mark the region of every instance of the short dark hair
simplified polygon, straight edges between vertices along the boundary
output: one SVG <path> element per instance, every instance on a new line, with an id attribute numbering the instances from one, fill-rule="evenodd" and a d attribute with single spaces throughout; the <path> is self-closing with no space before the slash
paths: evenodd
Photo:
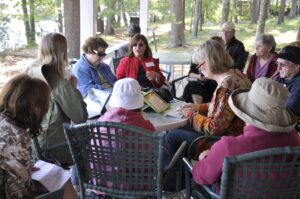
<path id="1" fill-rule="evenodd" d="M 6 83 L 3 88 L 0 94 L 0 113 L 6 116 L 17 126 L 24 129 L 29 129 L 29 135 L 32 137 L 37 136 L 42 129 L 41 127 L 41 123 L 44 116 L 47 112 L 49 107 L 50 99 L 50 89 L 47 84 L 42 80 L 36 78 L 32 78 L 26 74 L 22 74 L 16 76 Z"/>
<path id="2" fill-rule="evenodd" d="M 99 47 L 107 48 L 108 47 L 108 43 L 103 39 L 101 37 L 93 36 L 94 37 L 90 37 L 87 39 L 82 47 L 82 49 L 84 53 L 88 53 L 89 50 L 95 50 L 97 51 Z"/>
<path id="3" fill-rule="evenodd" d="M 136 24 L 131 24 L 128 29 L 128 34 L 132 35 L 135 34 L 140 34 L 141 32 L 140 26 Z"/>

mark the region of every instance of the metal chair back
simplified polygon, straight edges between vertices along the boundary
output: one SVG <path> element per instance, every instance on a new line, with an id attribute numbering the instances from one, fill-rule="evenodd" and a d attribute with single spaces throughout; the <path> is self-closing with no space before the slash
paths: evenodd
<path id="1" fill-rule="evenodd" d="M 283 148 L 275 148 L 263 150 L 246 154 L 233 157 L 229 157 L 225 158 L 223 167 L 221 185 L 220 198 L 241 198 L 245 199 L 262 198 L 300 198 L 300 147 L 285 147 Z"/>
<path id="2" fill-rule="evenodd" d="M 76 125 L 64 124 L 65 133 L 71 152 L 74 161 L 77 168 L 82 198 L 94 194 L 85 190 L 91 189 L 106 193 L 107 195 L 118 198 L 142 198 L 148 196 L 161 198 L 163 169 L 163 149 L 164 133 L 151 133 L 144 129 L 124 124 L 111 122 L 94 122 Z"/>

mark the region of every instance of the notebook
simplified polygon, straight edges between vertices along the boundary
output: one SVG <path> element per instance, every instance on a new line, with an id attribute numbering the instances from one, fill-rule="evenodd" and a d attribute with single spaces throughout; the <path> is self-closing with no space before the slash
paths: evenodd
<path id="1" fill-rule="evenodd" d="M 87 105 L 88 118 L 91 119 L 99 116 L 105 112 L 106 110 L 106 108 L 105 107 L 109 99 L 111 93 L 109 91 L 105 91 L 92 88 L 88 91 L 88 94 L 86 98 L 84 100 Z"/>

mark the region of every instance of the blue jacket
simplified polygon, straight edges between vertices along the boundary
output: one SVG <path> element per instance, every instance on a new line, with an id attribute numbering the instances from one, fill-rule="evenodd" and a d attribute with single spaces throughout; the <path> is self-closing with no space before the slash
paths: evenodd
<path id="1" fill-rule="evenodd" d="M 300 71 L 298 74 L 291 79 L 289 80 L 287 80 L 283 78 L 277 78 L 277 81 L 284 85 L 289 91 L 290 92 L 290 96 L 287 103 L 287 107 L 291 109 L 294 113 L 295 115 L 299 117 L 300 115 Z"/>
<path id="2" fill-rule="evenodd" d="M 88 61 L 85 56 L 85 54 L 83 54 L 80 59 L 76 62 L 75 66 L 72 69 L 72 73 L 77 77 L 78 81 L 78 86 L 77 86 L 83 96 L 86 97 L 90 88 L 93 88 L 101 90 L 107 90 L 111 91 L 111 89 L 107 89 L 102 87 L 100 83 L 100 80 L 98 71 L 102 74 L 107 81 L 107 82 L 113 86 L 116 80 L 115 76 L 113 74 L 110 69 L 110 67 L 106 64 L 102 62 L 97 66 L 97 68 L 93 67 Z"/>

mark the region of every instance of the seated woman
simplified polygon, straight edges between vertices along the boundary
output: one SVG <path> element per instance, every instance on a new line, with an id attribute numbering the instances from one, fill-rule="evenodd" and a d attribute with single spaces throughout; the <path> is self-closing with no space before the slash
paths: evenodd
<path id="1" fill-rule="evenodd" d="M 218 84 L 217 88 L 210 103 L 200 104 L 201 105 L 190 104 L 184 105 L 179 111 L 189 118 L 191 128 L 171 130 L 166 137 L 166 152 L 165 165 L 168 165 L 171 159 L 183 141 L 187 141 L 188 145 L 200 135 L 207 134 L 211 134 L 223 136 L 224 135 L 232 135 L 236 136 L 241 134 L 245 123 L 235 115 L 229 106 L 228 101 L 229 95 L 235 90 L 240 88 L 245 89 L 250 88 L 251 83 L 245 75 L 243 75 L 239 69 L 231 68 L 233 65 L 233 60 L 223 47 L 216 41 L 212 40 L 208 40 L 201 45 L 196 51 L 193 56 L 193 62 L 198 64 L 198 66 L 205 77 L 215 80 Z M 202 144 L 197 144 L 197 151 L 201 151 L 210 147 Z M 192 155 L 196 155 L 194 147 Z"/>
<path id="2" fill-rule="evenodd" d="M 78 81 L 78 88 L 82 95 L 82 96 L 86 97 L 90 88 L 93 88 L 101 90 L 106 90 L 111 91 L 114 84 L 116 80 L 115 77 L 111 71 L 110 67 L 101 60 L 106 56 L 105 52 L 108 45 L 102 38 L 95 36 L 87 39 L 82 47 L 84 53 L 72 69 L 72 73 L 77 77 Z"/>
<path id="3" fill-rule="evenodd" d="M 12 78 L 3 88 L 0 95 L 0 127 L 1 131 L 0 148 L 1 153 L 0 158 L 0 191 L 1 198 L 11 199 L 24 198 L 33 198 L 48 191 L 44 186 L 36 181 L 32 180 L 31 175 L 35 170 L 44 168 L 37 168 L 33 166 L 31 156 L 32 152 L 31 145 L 31 138 L 40 134 L 42 129 L 41 124 L 43 118 L 48 110 L 51 97 L 50 90 L 47 84 L 43 81 L 35 78 L 31 78 L 27 75 L 22 74 Z M 78 198 L 69 179 L 64 185 L 64 198 L 67 199 Z M 58 180 L 54 178 L 49 177 L 49 181 Z"/>
<path id="4" fill-rule="evenodd" d="M 217 82 L 213 80 L 205 78 L 203 76 L 199 70 L 198 69 L 197 64 L 191 63 L 191 66 L 188 77 L 188 84 L 185 86 L 182 97 L 181 97 L 185 102 L 197 104 L 206 103 L 210 102 L 214 92 L 217 86 Z M 225 46 L 224 42 L 222 38 L 217 36 L 212 36 L 214 37 L 209 38 L 218 42 L 225 48 Z"/>
<path id="5" fill-rule="evenodd" d="M 256 40 L 255 48 L 256 52 L 257 53 L 251 56 L 247 70 L 247 75 L 251 82 L 260 77 L 272 77 L 275 72 L 276 72 L 277 68 L 277 55 L 275 51 L 276 45 L 275 39 L 274 39 L 273 35 L 266 35 L 264 34 L 259 36 Z"/>
<path id="6" fill-rule="evenodd" d="M 66 72 L 68 67 L 67 48 L 67 42 L 65 37 L 58 33 L 49 33 L 44 35 L 40 43 L 38 53 L 39 53 L 38 58 L 27 70 L 27 72 L 30 76 L 38 78 L 43 80 L 47 83 L 51 90 L 51 96 L 50 107 L 42 122 L 42 129 L 43 133 L 39 136 L 39 142 L 42 148 L 64 143 L 67 144 L 66 139 L 64 134 L 63 123 L 81 123 L 87 120 L 88 116 L 85 103 L 81 94 L 77 89 L 77 80 L 75 76 L 67 77 Z M 69 165 L 73 164 L 73 161 L 67 145 L 58 149 L 53 153 L 57 161 L 58 161 L 62 164 Z"/>
<path id="7" fill-rule="evenodd" d="M 138 81 L 142 88 L 160 88 L 165 82 L 165 78 L 160 70 L 157 59 L 152 58 L 152 53 L 151 49 L 148 44 L 148 42 L 145 36 L 140 34 L 138 34 L 131 38 L 129 50 L 129 56 L 122 59 L 119 64 L 116 71 L 116 79 L 120 79 L 128 77 L 135 79 Z"/>
<path id="8" fill-rule="evenodd" d="M 234 113 L 246 123 L 244 130 L 244 134 L 237 137 L 228 136 L 222 138 L 212 146 L 211 150 L 200 155 L 202 159 L 193 166 L 193 177 L 196 183 L 203 185 L 208 185 L 217 183 L 217 191 L 220 191 L 220 184 L 223 162 L 226 156 L 232 156 L 275 147 L 300 146 L 300 140 L 298 134 L 293 130 L 296 123 L 296 118 L 292 112 L 286 107 L 289 94 L 288 90 L 278 83 L 268 78 L 263 77 L 258 79 L 254 82 L 250 91 L 240 90 L 237 91 L 232 94 L 229 99 L 229 104 Z"/>
<path id="9" fill-rule="evenodd" d="M 102 116 L 100 117 L 98 121 L 105 121 L 118 122 L 127 124 L 140 127 L 154 132 L 155 130 L 154 126 L 149 120 L 145 120 L 141 113 L 141 109 L 144 104 L 144 98 L 141 92 L 141 87 L 135 79 L 129 78 L 123 78 L 125 79 L 118 80 L 115 84 L 110 99 L 109 104 L 111 108 Z"/>

